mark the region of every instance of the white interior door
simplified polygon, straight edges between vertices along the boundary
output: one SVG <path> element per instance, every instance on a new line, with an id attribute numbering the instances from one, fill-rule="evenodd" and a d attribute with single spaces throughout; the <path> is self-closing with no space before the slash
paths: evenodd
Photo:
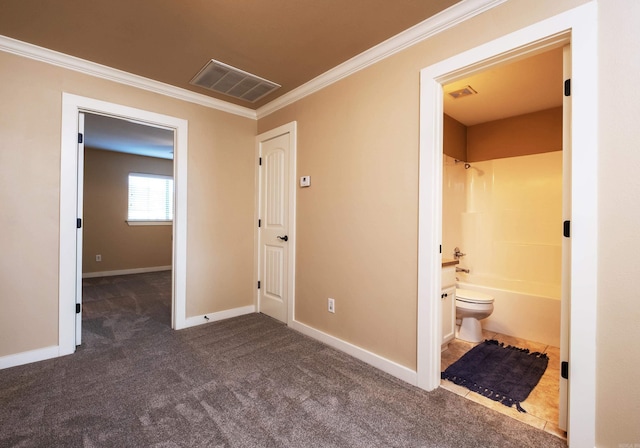
<path id="1" fill-rule="evenodd" d="M 82 260 L 83 238 L 83 199 L 84 165 L 84 137 L 85 133 L 84 128 L 85 114 L 80 112 L 78 115 L 78 137 L 77 160 L 77 198 L 76 211 L 77 215 L 76 244 L 76 317 L 75 321 L 76 335 L 76 345 L 81 345 L 82 323 Z"/>
<path id="2" fill-rule="evenodd" d="M 562 274 L 561 307 L 560 352 L 561 363 L 569 363 L 569 344 L 571 305 L 571 238 L 565 234 L 562 244 Z M 571 222 L 571 187 L 572 183 L 571 172 L 572 151 L 571 126 L 571 97 L 566 91 L 563 100 L 563 206 L 563 222 Z M 568 378 L 564 378 L 561 371 L 559 398 L 559 418 L 558 427 L 567 432 L 569 387 Z M 563 50 L 563 76 L 566 81 L 571 79 L 571 48 L 568 44 Z"/>
<path id="3" fill-rule="evenodd" d="M 290 248 L 292 244 L 290 230 L 290 215 L 289 202 L 291 193 L 290 182 L 290 134 L 287 133 L 259 142 L 260 168 L 259 231 L 259 276 L 258 305 L 259 311 L 283 322 L 287 323 L 290 279 Z"/>

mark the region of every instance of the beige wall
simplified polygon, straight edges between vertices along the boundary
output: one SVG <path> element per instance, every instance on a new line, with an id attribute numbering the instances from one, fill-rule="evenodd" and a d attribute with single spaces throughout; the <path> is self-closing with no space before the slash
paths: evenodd
<path id="1" fill-rule="evenodd" d="M 619 87 L 632 85 L 640 72 L 640 36 L 637 23 L 640 12 L 640 1 L 599 1 L 599 106 L 599 155 L 598 198 L 599 216 L 597 345 L 594 349 L 597 354 L 597 423 L 596 427 L 597 446 L 615 448 L 640 444 L 640 389 L 636 380 L 640 367 L 640 303 L 638 299 L 640 288 L 640 244 L 638 232 L 640 220 L 640 153 L 638 149 L 640 114 L 640 91 L 632 88 L 622 96 Z"/>
<path id="2" fill-rule="evenodd" d="M 472 162 L 558 151 L 562 151 L 562 107 L 558 107 L 471 126 L 467 127 L 467 161 Z"/>
<path id="3" fill-rule="evenodd" d="M 306 324 L 371 351 L 412 369 L 416 367 L 417 246 L 419 84 L 419 70 L 458 53 L 584 2 L 566 0 L 561 2 L 548 0 L 536 2 L 510 2 L 363 70 L 258 121 L 259 132 L 263 132 L 293 120 L 298 120 L 298 175 L 312 175 L 312 187 L 299 191 L 297 213 L 296 318 Z M 336 314 L 329 314 L 326 310 L 327 297 L 336 298 Z"/>
<path id="4" fill-rule="evenodd" d="M 443 153 L 455 159 L 473 162 L 558 151 L 562 150 L 562 107 L 559 107 L 474 125 L 468 127 L 449 116 L 445 114 L 443 124 Z"/>
<path id="5" fill-rule="evenodd" d="M 585 0 L 514 0 L 352 76 L 259 121 L 259 132 L 298 119 L 299 145 L 298 173 L 313 175 L 313 186 L 298 193 L 297 289 L 298 317 L 308 324 L 414 369 L 415 345 L 417 262 L 418 71 L 425 66 L 580 4 Z M 0 53 L 0 204 L 0 248 L 0 356 L 55 344 L 57 337 L 57 268 L 61 91 L 66 91 L 189 119 L 189 195 L 187 305 L 189 315 L 248 304 L 252 293 L 253 141 L 255 122 Z M 640 3 L 633 0 L 599 0 L 599 93 L 599 175 L 598 179 L 599 247 L 597 351 L 597 447 L 615 447 L 640 443 L 640 390 L 632 380 L 640 368 L 640 353 L 635 342 L 640 339 L 640 303 L 634 295 L 640 286 L 640 260 L 632 255 L 640 252 L 638 192 L 640 188 L 640 154 L 637 150 L 640 94 L 632 87 L 640 70 L 638 22 Z M 337 314 L 329 316 L 326 310 L 326 297 L 336 297 Z"/>
<path id="6" fill-rule="evenodd" d="M 0 52 L 0 203 L 2 207 L 0 226 L 0 356 L 57 345 L 58 332 L 59 189 L 62 91 L 186 119 L 189 125 L 188 151 L 187 295 L 186 302 L 188 317 L 252 304 L 254 160 L 255 121 L 66 70 L 24 58 Z"/>
<path id="7" fill-rule="evenodd" d="M 100 272 L 152 267 L 167 266 L 172 264 L 172 225 L 130 226 L 126 223 L 128 208 L 128 173 L 141 173 L 173 176 L 173 161 L 169 160 L 94 149 L 85 147 L 84 174 L 83 247 L 83 273 Z M 96 262 L 96 254 L 101 254 L 102 262 Z"/>
<path id="8" fill-rule="evenodd" d="M 467 161 L 467 127 L 463 124 L 454 119 L 448 115 L 444 114 L 443 121 L 443 153 L 455 159 L 463 161 Z"/>

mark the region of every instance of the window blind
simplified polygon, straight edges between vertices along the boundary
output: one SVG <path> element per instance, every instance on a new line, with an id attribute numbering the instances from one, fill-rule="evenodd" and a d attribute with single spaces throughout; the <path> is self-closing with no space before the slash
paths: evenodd
<path id="1" fill-rule="evenodd" d="M 135 173 L 130 173 L 128 183 L 129 187 L 128 214 L 128 220 L 133 221 L 168 221 L 173 219 L 173 178 L 169 176 Z"/>

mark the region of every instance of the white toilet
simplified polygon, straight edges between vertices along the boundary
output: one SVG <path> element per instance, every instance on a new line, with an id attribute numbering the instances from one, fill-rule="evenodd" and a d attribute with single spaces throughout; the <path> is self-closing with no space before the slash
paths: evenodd
<path id="1" fill-rule="evenodd" d="M 470 342 L 480 342 L 483 340 L 480 320 L 486 318 L 492 314 L 494 307 L 494 297 L 475 291 L 464 289 L 456 289 L 456 338 Z"/>

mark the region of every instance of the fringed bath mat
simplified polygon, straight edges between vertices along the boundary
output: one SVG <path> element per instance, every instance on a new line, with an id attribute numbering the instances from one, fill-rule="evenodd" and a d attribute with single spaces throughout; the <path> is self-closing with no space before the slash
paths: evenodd
<path id="1" fill-rule="evenodd" d="M 548 365 L 548 355 L 539 352 L 529 353 L 529 350 L 511 346 L 507 346 L 495 340 L 487 340 L 472 349 L 451 365 L 441 375 L 442 379 L 446 379 L 509 407 L 515 406 L 521 412 L 526 412 L 520 405 L 528 396 L 543 375 Z"/>

